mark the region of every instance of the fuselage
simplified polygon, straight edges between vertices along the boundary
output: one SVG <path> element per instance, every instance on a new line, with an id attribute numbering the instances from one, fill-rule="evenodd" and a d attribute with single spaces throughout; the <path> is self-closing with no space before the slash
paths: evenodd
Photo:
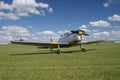
<path id="1" fill-rule="evenodd" d="M 60 43 L 71 43 L 80 42 L 80 36 L 77 34 L 64 33 L 66 34 L 62 35 L 58 41 Z"/>

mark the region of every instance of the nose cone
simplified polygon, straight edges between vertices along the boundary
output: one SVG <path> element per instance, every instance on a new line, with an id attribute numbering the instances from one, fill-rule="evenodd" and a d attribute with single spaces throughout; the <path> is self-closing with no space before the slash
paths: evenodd
<path id="1" fill-rule="evenodd" d="M 74 35 L 74 41 L 75 41 L 79 42 L 80 40 L 80 36 L 76 35 Z"/>
<path id="2" fill-rule="evenodd" d="M 80 41 L 80 36 L 77 36 L 76 40 L 77 38 L 77 41 Z"/>

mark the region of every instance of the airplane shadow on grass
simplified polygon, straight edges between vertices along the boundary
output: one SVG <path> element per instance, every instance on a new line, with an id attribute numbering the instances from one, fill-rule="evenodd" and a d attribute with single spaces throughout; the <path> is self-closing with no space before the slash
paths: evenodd
<path id="1" fill-rule="evenodd" d="M 21 53 L 17 54 L 10 54 L 10 56 L 16 56 L 29 55 L 38 55 L 43 54 L 41 55 L 50 54 L 55 54 L 56 53 L 57 54 L 56 50 L 51 51 L 53 52 L 46 50 L 48 51 L 40 52 L 35 52 L 27 53 L 23 53 L 19 54 Z M 82 52 L 81 50 L 74 50 L 70 51 L 61 51 L 61 54 L 66 54 L 77 53 L 75 52 L 79 53 L 77 52 Z M 85 51 L 93 51 L 98 49 L 88 49 Z M 83 53 L 87 53 L 85 52 L 83 52 Z"/>

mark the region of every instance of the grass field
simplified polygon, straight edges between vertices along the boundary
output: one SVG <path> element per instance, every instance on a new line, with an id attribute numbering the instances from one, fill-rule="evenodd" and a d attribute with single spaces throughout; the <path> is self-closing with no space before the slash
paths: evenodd
<path id="1" fill-rule="evenodd" d="M 92 44 L 94 45 L 86 45 L 87 52 L 81 52 L 78 46 L 77 47 L 65 48 L 62 49 L 62 52 L 59 56 L 56 52 L 55 54 L 55 48 L 53 54 L 48 50 L 50 49 L 37 49 L 37 48 L 33 46 L 14 45 L 8 44 L 10 45 L 0 45 L 0 80 L 120 80 L 120 43 L 116 44 L 112 42 L 103 42 L 105 43 L 100 43 L 100 45 Z"/>

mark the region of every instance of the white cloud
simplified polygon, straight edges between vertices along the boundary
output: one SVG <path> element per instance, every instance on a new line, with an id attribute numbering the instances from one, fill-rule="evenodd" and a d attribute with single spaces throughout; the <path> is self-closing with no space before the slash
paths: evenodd
<path id="1" fill-rule="evenodd" d="M 8 42 L 12 40 L 19 40 L 20 37 L 25 40 L 30 41 L 39 41 L 43 42 L 41 41 L 45 42 L 49 42 L 50 41 L 50 37 L 54 38 L 53 39 L 53 41 L 57 41 L 59 36 L 60 35 L 56 32 L 51 31 L 47 31 L 35 32 L 34 31 L 30 33 L 30 32 L 27 28 L 20 26 L 16 26 L 10 25 L 12 26 L 4 26 L 0 28 L 0 41 L 4 42 Z"/>
<path id="2" fill-rule="evenodd" d="M 0 30 L 0 40 L 9 40 L 7 41 L 12 40 L 19 37 L 26 37 L 30 36 L 30 35 L 29 31 L 25 28 L 20 26 L 3 26 Z"/>
<path id="3" fill-rule="evenodd" d="M 111 32 L 111 36 L 115 38 L 119 38 L 120 41 L 120 30 L 117 31 L 113 31 Z"/>
<path id="4" fill-rule="evenodd" d="M 26 26 L 29 28 L 33 28 L 33 26 Z"/>
<path id="5" fill-rule="evenodd" d="M 83 24 L 83 25 L 80 26 L 79 29 L 84 31 L 87 32 L 91 32 L 88 28 L 87 30 L 87 26 Z"/>
<path id="6" fill-rule="evenodd" d="M 36 35 L 31 39 L 36 40 L 38 39 L 39 41 L 48 42 L 50 41 L 50 37 L 51 39 L 52 37 L 53 41 L 58 41 L 59 35 L 58 33 L 51 31 L 43 31 L 39 32 L 36 32 L 37 35 Z"/>
<path id="7" fill-rule="evenodd" d="M 5 19 L 16 20 L 21 18 L 13 13 L 8 13 L 0 12 L 0 16 L 2 20 L 3 17 Z"/>
<path id="8" fill-rule="evenodd" d="M 112 2 L 112 0 L 108 0 L 107 2 L 102 5 L 105 7 L 109 7 L 109 6 Z"/>
<path id="9" fill-rule="evenodd" d="M 12 3 L 13 4 L 9 4 L 2 2 L 4 1 L 0 1 L 0 10 L 1 16 L 0 14 L 0 19 L 4 19 L 5 17 L 5 19 L 16 20 L 20 19 L 20 17 L 25 16 L 27 17 L 28 16 L 31 14 L 41 15 L 44 16 L 46 11 L 51 12 L 53 12 L 53 9 L 48 5 L 50 4 L 39 2 L 41 3 L 38 3 L 34 0 L 13 0 Z M 6 12 L 3 10 L 8 10 Z"/>
<path id="10" fill-rule="evenodd" d="M 88 29 L 80 29 L 86 32 L 92 32 Z"/>
<path id="11" fill-rule="evenodd" d="M 71 31 L 67 30 L 62 30 L 64 31 L 58 31 L 57 33 L 61 35 L 63 35 L 65 33 L 69 33 Z"/>
<path id="12" fill-rule="evenodd" d="M 8 36 L 0 35 L 0 40 L 4 41 L 8 41 L 13 40 L 13 37 L 12 36 Z"/>
<path id="13" fill-rule="evenodd" d="M 44 3 L 40 2 L 42 3 L 40 3 L 36 5 L 42 8 L 48 8 L 50 6 L 48 4 Z"/>
<path id="14" fill-rule="evenodd" d="M 107 31 L 105 31 L 101 32 L 93 33 L 92 36 L 94 38 L 101 39 L 105 39 L 109 37 L 110 35 L 111 34 Z"/>
<path id="15" fill-rule="evenodd" d="M 13 9 L 12 6 L 7 4 L 2 1 L 0 1 L 0 10 L 12 10 Z"/>
<path id="16" fill-rule="evenodd" d="M 104 3 L 103 5 L 104 7 L 108 7 L 109 5 L 109 3 Z"/>
<path id="17" fill-rule="evenodd" d="M 48 12 L 53 12 L 53 8 L 49 7 L 51 8 L 48 8 Z"/>
<path id="18" fill-rule="evenodd" d="M 97 32 L 99 32 L 99 29 L 93 29 L 92 31 L 96 33 Z"/>
<path id="19" fill-rule="evenodd" d="M 80 29 L 84 29 L 88 27 L 87 26 L 83 24 L 84 25 L 80 26 Z"/>
<path id="20" fill-rule="evenodd" d="M 104 7 L 108 7 L 112 4 L 120 4 L 120 0 L 106 0 L 108 1 L 103 4 Z"/>
<path id="21" fill-rule="evenodd" d="M 120 15 L 115 14 L 112 16 L 107 18 L 111 21 L 120 21 Z"/>
<path id="22" fill-rule="evenodd" d="M 20 26 L 3 26 L 2 30 L 9 33 L 10 34 L 12 34 L 20 36 L 30 36 L 30 35 L 29 31 L 25 28 Z"/>
<path id="23" fill-rule="evenodd" d="M 17 13 L 25 13 L 23 14 L 27 13 L 40 14 L 40 12 L 35 8 L 37 7 L 35 7 L 37 3 L 36 4 L 35 0 L 13 0 L 12 6 L 15 8 Z"/>
<path id="24" fill-rule="evenodd" d="M 99 21 L 91 22 L 89 22 L 91 26 L 102 27 L 109 27 L 110 25 L 111 24 L 106 21 L 100 20 Z"/>
<path id="25" fill-rule="evenodd" d="M 41 2 L 35 5 L 38 7 L 45 8 L 49 11 L 47 12 L 53 12 L 53 8 L 49 7 L 49 4 L 48 4 Z"/>
<path id="26" fill-rule="evenodd" d="M 55 35 L 55 32 L 51 31 L 44 31 L 40 32 L 37 32 L 38 35 L 42 35 L 53 36 Z"/>

